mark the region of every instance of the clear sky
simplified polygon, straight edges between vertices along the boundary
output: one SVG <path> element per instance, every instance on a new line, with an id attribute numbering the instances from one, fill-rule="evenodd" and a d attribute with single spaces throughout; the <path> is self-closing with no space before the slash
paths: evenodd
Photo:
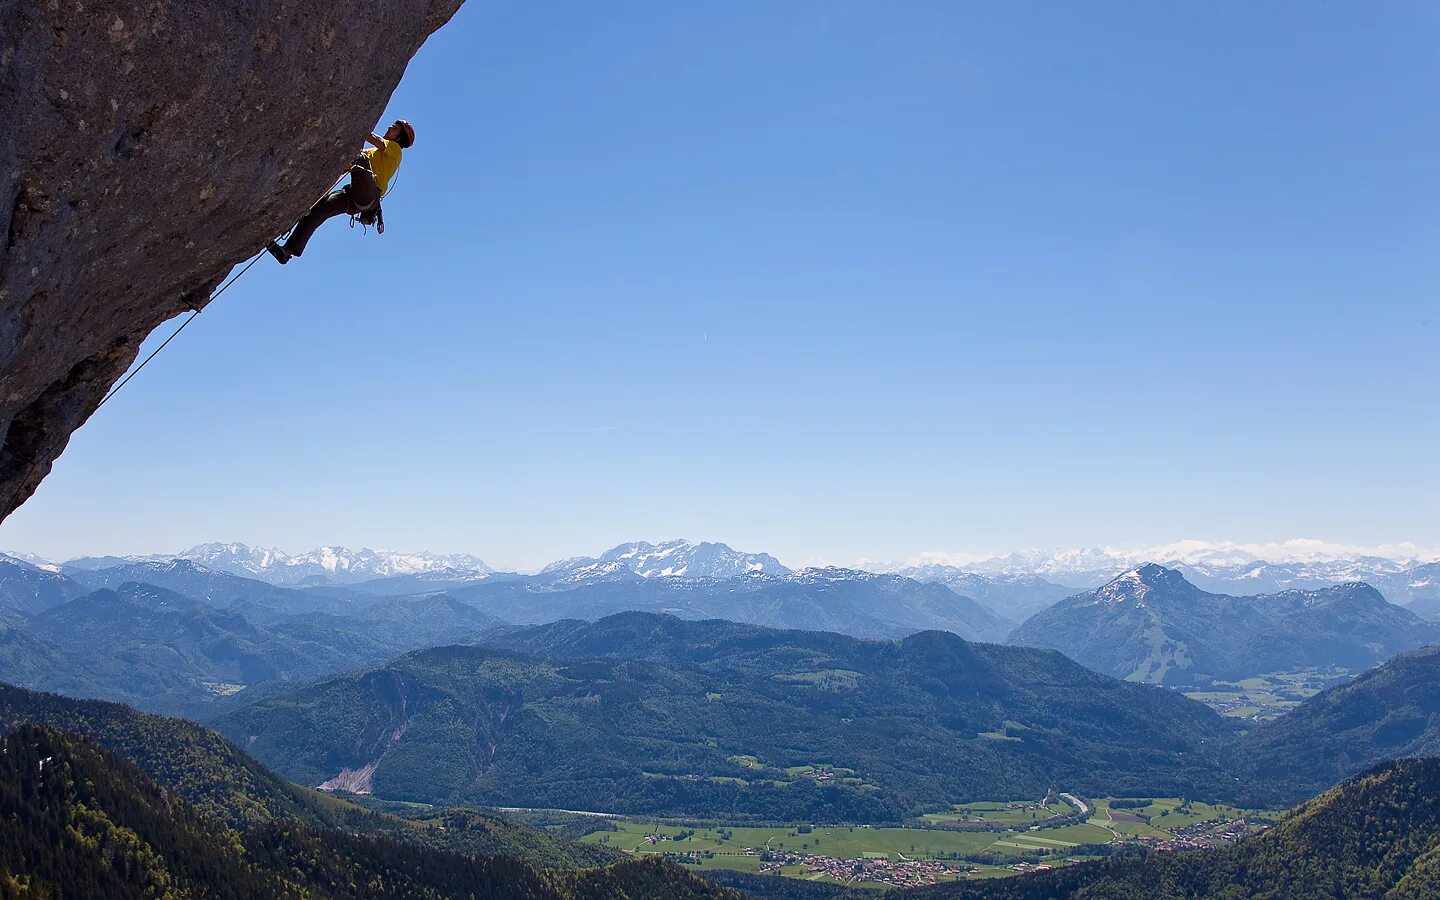
<path id="1" fill-rule="evenodd" d="M 329 223 L 302 260 L 282 269 L 266 258 L 80 432 L 35 498 L 0 529 L 0 546 L 52 555 L 173 550 L 204 540 L 237 540 L 299 550 L 323 543 L 477 553 L 497 565 L 524 567 L 630 540 L 683 536 L 773 552 L 789 563 L 904 557 L 917 552 L 1162 542 L 1184 537 L 1440 543 L 1440 363 L 1436 359 L 1440 239 L 1440 8 L 1432 3 L 1353 3 L 579 2 L 471 1 L 415 58 L 386 115 L 411 118 L 419 133 L 387 202 L 384 238 Z"/>

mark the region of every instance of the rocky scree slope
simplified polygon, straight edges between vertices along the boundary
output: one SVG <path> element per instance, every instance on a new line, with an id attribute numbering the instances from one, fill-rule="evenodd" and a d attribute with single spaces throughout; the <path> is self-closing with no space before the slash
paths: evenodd
<path id="1" fill-rule="evenodd" d="M 200 0 L 179 4 L 123 0 L 0 3 L 0 231 L 0 520 L 31 495 L 67 442 L 136 357 L 142 340 L 167 319 L 203 303 L 228 272 L 293 222 L 343 169 L 383 110 L 413 54 L 458 8 L 462 0 L 246 0 Z"/>

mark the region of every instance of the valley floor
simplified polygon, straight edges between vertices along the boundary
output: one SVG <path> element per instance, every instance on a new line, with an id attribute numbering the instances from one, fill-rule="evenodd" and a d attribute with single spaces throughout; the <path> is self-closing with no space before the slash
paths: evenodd
<path id="1" fill-rule="evenodd" d="M 1214 848 L 1266 827 L 1284 811 L 1243 809 L 1168 798 L 1107 798 L 1095 800 L 1059 795 L 1042 800 L 969 803 L 926 815 L 917 827 L 877 827 L 858 825 L 761 827 L 634 818 L 610 819 L 582 840 L 637 855 L 658 855 L 702 869 L 724 869 L 864 887 L 916 887 L 961 879 L 1001 877 L 1073 864 L 1105 854 L 1122 845 L 1142 845 L 1161 850 Z"/>
<path id="2" fill-rule="evenodd" d="M 1231 682 L 1213 682 L 1200 689 L 1178 687 L 1188 698 L 1202 702 L 1225 716 L 1257 722 L 1266 722 L 1277 718 L 1323 690 L 1349 680 L 1355 673 L 1339 666 L 1323 669 L 1308 668 L 1294 671 L 1269 673 Z"/>

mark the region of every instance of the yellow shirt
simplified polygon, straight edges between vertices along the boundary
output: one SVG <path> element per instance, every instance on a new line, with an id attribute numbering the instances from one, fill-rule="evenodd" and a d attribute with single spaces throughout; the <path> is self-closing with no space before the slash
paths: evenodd
<path id="1" fill-rule="evenodd" d="M 402 148 L 397 142 L 382 138 L 383 148 L 367 148 L 363 151 L 369 158 L 376 182 L 382 195 L 389 189 L 389 183 L 401 164 Z"/>

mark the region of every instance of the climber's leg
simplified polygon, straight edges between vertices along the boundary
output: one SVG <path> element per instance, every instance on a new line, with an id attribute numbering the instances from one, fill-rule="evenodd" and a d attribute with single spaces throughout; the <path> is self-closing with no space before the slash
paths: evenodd
<path id="1" fill-rule="evenodd" d="M 371 209 L 381 198 L 381 193 L 372 170 L 369 166 L 367 157 L 362 156 L 363 164 L 359 163 L 352 165 L 350 182 L 348 186 L 349 198 L 352 205 L 351 215 Z"/>
<path id="2" fill-rule="evenodd" d="M 297 224 L 281 249 L 286 257 L 297 257 L 302 255 L 309 240 L 317 228 L 326 220 L 349 212 L 351 204 L 348 187 L 332 192 L 317 202 Z"/>

